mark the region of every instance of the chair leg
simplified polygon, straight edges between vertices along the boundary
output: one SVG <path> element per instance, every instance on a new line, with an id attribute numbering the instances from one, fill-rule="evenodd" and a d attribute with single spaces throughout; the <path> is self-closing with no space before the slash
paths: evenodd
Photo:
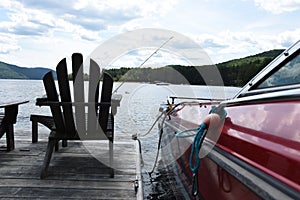
<path id="1" fill-rule="evenodd" d="M 67 147 L 68 145 L 68 144 L 67 140 L 62 140 L 62 147 Z"/>
<path id="2" fill-rule="evenodd" d="M 54 148 L 57 142 L 57 140 L 53 139 L 51 139 L 49 138 L 47 149 L 44 160 L 40 176 L 41 179 L 43 179 L 47 176 L 48 170 L 48 169 L 52 155 Z"/>
<path id="3" fill-rule="evenodd" d="M 59 149 L 59 141 L 57 139 L 55 146 L 55 151 L 58 151 Z"/>
<path id="4" fill-rule="evenodd" d="M 6 127 L 6 137 L 7 147 L 7 151 L 10 151 L 14 149 L 15 148 L 14 141 L 14 129 L 13 124 L 7 124 Z"/>
<path id="5" fill-rule="evenodd" d="M 109 141 L 109 154 L 110 170 L 110 177 L 113 178 L 114 178 L 114 155 L 113 142 L 111 141 Z"/>
<path id="6" fill-rule="evenodd" d="M 38 141 L 38 123 L 36 121 L 32 121 L 32 143 L 37 143 Z"/>

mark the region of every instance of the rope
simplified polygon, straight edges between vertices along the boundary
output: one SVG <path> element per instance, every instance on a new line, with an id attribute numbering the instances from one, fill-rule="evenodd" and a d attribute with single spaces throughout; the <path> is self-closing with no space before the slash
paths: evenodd
<path id="1" fill-rule="evenodd" d="M 193 173 L 195 173 L 197 172 L 200 165 L 200 161 L 199 154 L 200 149 L 205 137 L 207 131 L 205 131 L 207 128 L 206 124 L 204 124 L 202 123 L 199 127 L 199 128 L 196 134 L 195 135 L 192 145 L 192 146 L 189 163 L 190 164 L 190 168 Z M 193 166 L 193 159 L 195 156 L 195 163 Z"/>
<path id="2" fill-rule="evenodd" d="M 200 158 L 199 156 L 200 150 L 204 140 L 207 133 L 208 125 L 204 124 L 206 123 L 201 123 L 198 128 L 194 128 L 185 130 L 178 133 L 177 132 L 175 136 L 179 138 L 182 138 L 194 136 L 194 139 L 192 143 L 191 151 L 189 160 L 190 170 L 191 170 L 193 174 L 192 195 L 195 196 L 198 194 L 198 170 L 200 166 Z M 210 114 L 214 113 L 219 115 L 221 121 L 224 120 L 227 114 L 223 107 L 219 106 L 212 106 L 212 107 L 209 113 Z M 192 131 L 196 131 L 197 129 L 197 134 L 184 135 L 184 133 Z"/>
<path id="3" fill-rule="evenodd" d="M 165 115 L 162 121 L 162 124 L 159 131 L 160 131 L 159 139 L 157 148 L 157 152 L 154 164 L 152 169 L 150 173 L 149 171 L 150 177 L 151 175 L 154 171 L 155 167 L 156 167 L 159 155 L 159 151 L 161 144 L 162 137 L 163 133 L 163 125 L 167 115 Z"/>
<path id="4" fill-rule="evenodd" d="M 200 162 L 199 153 L 203 142 L 207 132 L 207 128 L 208 128 L 206 124 L 202 123 L 198 128 L 194 128 L 182 131 L 183 132 L 176 133 L 175 137 L 182 138 L 194 136 L 195 136 L 193 141 L 192 146 L 189 163 L 190 164 L 190 168 L 193 173 L 193 195 L 196 196 L 198 192 L 197 189 L 197 173 L 200 166 Z M 161 128 L 160 126 L 159 129 L 159 137 L 156 156 L 152 170 L 149 172 L 150 178 L 157 164 L 159 153 L 159 149 L 160 149 L 163 132 L 163 126 L 164 122 L 168 116 L 175 112 L 177 112 L 182 109 L 185 105 L 192 104 L 196 104 L 202 106 L 202 104 L 197 102 L 182 102 L 172 106 L 171 106 L 165 111 L 161 112 L 161 113 L 156 119 L 150 129 L 143 135 L 140 137 L 144 137 L 149 134 L 157 122 L 162 118 Z M 214 106 L 212 106 L 212 110 L 208 113 L 216 113 L 220 115 L 221 120 L 225 118 L 226 116 L 226 111 L 222 108 Z M 195 134 L 184 135 L 184 133 L 189 132 L 191 131 L 197 131 L 197 133 Z M 137 137 L 137 135 L 136 134 L 133 138 L 134 140 L 138 140 L 140 142 Z M 193 161 L 195 157 L 195 161 L 193 165 L 193 162 Z M 181 109 L 177 107 L 182 106 Z"/>
<path id="5" fill-rule="evenodd" d="M 220 117 L 221 121 L 225 119 L 227 115 L 227 113 L 224 108 L 223 106 L 212 106 L 211 110 L 210 110 L 209 114 L 214 113 L 218 114 Z"/>
<path id="6" fill-rule="evenodd" d="M 175 136 L 179 138 L 183 138 L 195 136 L 197 134 L 191 134 L 187 135 L 183 134 L 185 133 L 193 131 L 196 131 L 200 129 L 198 128 L 191 128 L 193 129 L 189 129 L 176 133 Z"/>
<path id="7" fill-rule="evenodd" d="M 151 175 L 154 171 L 155 167 L 156 167 L 159 155 L 159 150 L 161 145 L 161 141 L 163 133 L 163 126 L 165 120 L 169 113 L 172 109 L 167 111 L 162 111 L 161 113 L 156 119 L 149 130 L 143 135 L 139 136 L 142 137 L 144 137 L 149 134 L 157 122 L 162 118 L 162 126 L 160 127 L 159 128 L 159 139 L 157 147 L 157 151 L 153 167 L 151 171 L 150 173 L 149 171 L 150 178 L 151 176 Z M 140 149 L 141 159 L 144 166 L 143 156 L 142 158 L 142 156 L 141 143 L 137 135 L 138 134 L 134 134 L 133 136 L 132 134 L 132 139 L 138 141 L 140 145 Z"/>
<path id="8" fill-rule="evenodd" d="M 190 168 L 193 173 L 192 190 L 192 194 L 193 196 L 197 196 L 198 192 L 198 170 L 200 166 L 200 162 L 199 153 L 203 142 L 207 132 L 207 125 L 203 123 L 201 124 L 200 124 L 199 128 L 195 136 L 192 144 L 190 158 L 189 162 Z M 193 162 L 195 156 L 195 161 L 193 165 Z"/>
<path id="9" fill-rule="evenodd" d="M 161 113 L 156 119 L 150 128 L 145 134 L 139 136 L 141 137 L 145 137 L 146 136 L 151 132 L 155 125 L 157 123 L 164 113 L 165 112 L 161 112 Z"/>

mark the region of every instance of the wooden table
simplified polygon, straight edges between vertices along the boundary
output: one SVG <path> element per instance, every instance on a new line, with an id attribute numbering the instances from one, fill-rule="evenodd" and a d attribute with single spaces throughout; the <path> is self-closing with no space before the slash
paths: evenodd
<path id="1" fill-rule="evenodd" d="M 6 132 L 7 150 L 8 151 L 10 151 L 14 149 L 15 148 L 14 141 L 14 129 L 13 125 L 17 122 L 18 107 L 20 104 L 24 104 L 30 102 L 28 101 L 17 101 L 13 102 L 4 102 L 6 103 L 0 102 L 0 108 L 4 108 L 4 113 L 0 114 L 0 139 Z"/>

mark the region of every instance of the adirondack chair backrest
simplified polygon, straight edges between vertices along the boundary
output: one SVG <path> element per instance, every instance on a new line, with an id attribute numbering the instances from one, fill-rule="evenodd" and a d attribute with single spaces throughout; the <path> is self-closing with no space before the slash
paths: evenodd
<path id="1" fill-rule="evenodd" d="M 61 105 L 63 112 L 65 130 L 64 134 L 71 137 L 75 137 L 77 135 L 76 132 L 75 124 L 74 119 L 72 105 L 72 101 L 70 89 L 68 74 L 67 67 L 66 59 L 64 57 L 64 59 L 60 61 L 56 68 L 57 77 L 58 85 L 60 93 L 60 99 L 63 104 Z"/>
<path id="2" fill-rule="evenodd" d="M 45 75 L 43 80 L 48 100 L 57 103 L 61 102 L 60 106 L 54 103 L 50 105 L 51 110 L 56 127 L 56 131 L 59 132 L 69 139 L 108 139 L 102 134 L 106 132 L 109 115 L 113 83 L 112 77 L 108 73 L 103 73 L 103 78 L 102 93 L 99 112 L 98 114 L 99 102 L 99 91 L 100 69 L 96 62 L 91 59 L 90 61 L 89 80 L 88 93 L 88 102 L 85 104 L 85 97 L 83 73 L 83 69 L 82 65 L 83 61 L 81 54 L 76 53 L 72 55 L 72 73 L 73 79 L 74 97 L 72 101 L 67 68 L 66 59 L 61 60 L 57 66 L 56 70 L 60 95 L 60 101 L 59 99 L 52 73 L 48 73 Z M 86 117 L 86 105 L 88 113 Z"/>

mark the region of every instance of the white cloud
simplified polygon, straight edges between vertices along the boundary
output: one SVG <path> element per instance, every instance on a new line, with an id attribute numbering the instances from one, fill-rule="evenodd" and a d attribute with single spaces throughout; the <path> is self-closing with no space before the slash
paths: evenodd
<path id="1" fill-rule="evenodd" d="M 6 12 L 1 14 L 6 16 L 0 23 L 1 44 L 0 51 L 1 55 L 6 54 L 3 61 L 14 62 L 23 66 L 28 65 L 36 66 L 41 64 L 31 62 L 30 59 L 26 61 L 25 57 L 29 57 L 29 52 L 33 55 L 39 52 L 49 52 L 53 48 L 57 48 L 56 53 L 65 51 L 66 52 L 75 51 L 69 46 L 79 46 L 77 45 L 70 45 L 71 40 L 77 44 L 85 43 L 84 47 L 91 46 L 91 40 L 96 46 L 101 41 L 103 37 L 111 37 L 115 34 L 122 32 L 126 29 L 124 24 L 129 24 L 133 21 L 137 22 L 137 27 L 144 23 L 141 19 L 162 16 L 176 4 L 176 0 L 168 0 L 161 2 L 160 0 L 148 1 L 144 0 L 140 1 L 125 1 L 121 0 L 111 1 L 100 1 L 92 0 L 86 1 L 78 0 L 72 2 L 68 0 L 53 1 L 51 0 L 38 1 L 30 0 L 23 1 L 19 0 L 0 0 L 0 9 Z M 60 46 L 55 42 L 57 40 L 68 41 L 64 46 L 62 41 Z M 22 57 L 25 59 L 16 59 L 21 55 L 28 55 Z M 12 50 L 16 53 L 8 55 Z M 42 60 L 41 65 L 45 64 Z"/>
<path id="2" fill-rule="evenodd" d="M 278 43 L 282 45 L 284 47 L 290 46 L 291 45 L 299 40 L 300 40 L 299 35 L 300 37 L 300 28 L 298 28 L 294 30 L 288 30 L 280 33 L 276 38 Z"/>
<path id="3" fill-rule="evenodd" d="M 9 54 L 11 52 L 20 50 L 21 48 L 17 43 L 17 41 L 15 37 L 11 35 L 2 33 L 0 33 L 0 54 Z"/>
<path id="4" fill-rule="evenodd" d="M 206 50 L 210 55 L 213 54 L 225 55 L 232 54 L 238 54 L 251 51 L 252 49 L 256 47 L 257 43 L 256 38 L 251 32 L 235 32 L 227 30 L 228 31 L 223 31 L 217 34 L 218 35 L 203 34 L 196 36 L 196 40 L 204 50 Z"/>
<path id="5" fill-rule="evenodd" d="M 176 55 L 173 53 L 163 50 L 158 51 L 158 52 L 153 55 L 152 54 L 158 49 L 152 48 L 145 48 L 143 49 L 139 49 L 128 53 L 120 57 L 110 66 L 108 66 L 112 68 L 127 67 L 140 67 L 144 68 L 149 67 L 153 68 L 162 67 L 168 65 L 172 65 L 176 64 L 183 65 L 187 65 L 191 64 L 189 63 L 183 58 L 178 55 Z M 143 65 L 141 64 L 144 63 Z"/>
<path id="6" fill-rule="evenodd" d="M 62 0 L 58 2 L 47 0 L 37 2 L 32 0 L 21 1 L 19 0 L 12 0 L 10 1 L 4 0 L 0 2 L 0 6 L 8 10 L 10 21 L 5 21 L 0 23 L 0 31 L 20 35 L 26 35 L 37 36 L 51 34 L 56 31 L 64 31 L 72 34 L 75 38 L 79 37 L 83 39 L 100 41 L 99 32 L 109 30 L 111 26 L 120 26 L 134 20 L 150 17 L 156 17 L 161 16 L 168 12 L 177 2 L 173 0 L 168 0 L 161 2 L 160 0 L 148 1 L 144 0 L 140 1 L 125 1 L 121 0 L 105 1 L 88 0 L 84 1 L 80 0 L 73 2 Z M 138 21 L 140 25 L 143 22 Z M 124 28 L 119 29 L 124 31 Z"/>
<path id="7" fill-rule="evenodd" d="M 11 1 L 8 4 L 5 0 L 0 5 L 8 10 L 8 14 L 7 14 L 10 20 L 8 21 L 4 21 L 0 23 L 0 29 L 2 32 L 11 33 L 17 35 L 28 35 L 32 36 L 37 35 L 42 35 L 47 33 L 49 29 L 55 25 L 55 20 L 52 16 L 45 13 L 41 11 L 32 9 L 25 9 L 21 4 L 17 2 Z"/>
<path id="8" fill-rule="evenodd" d="M 45 36 L 49 37 L 56 32 L 65 32 L 71 34 L 75 39 L 81 38 L 81 39 L 98 41 L 101 39 L 98 32 L 93 30 L 87 29 L 80 25 L 73 22 L 67 14 L 65 17 L 57 17 L 53 14 L 36 9 L 28 8 L 17 2 L 9 4 L 4 1 L 1 5 L 6 7 L 10 11 L 9 16 L 10 21 L 0 22 L 0 31 L 5 33 L 9 33 L 13 35 L 26 36 L 32 38 L 35 36 Z"/>
<path id="9" fill-rule="evenodd" d="M 245 32 L 223 31 L 216 35 L 204 34 L 194 36 L 195 39 L 199 44 L 208 54 L 212 58 L 215 63 L 226 61 L 231 59 L 238 58 L 251 55 L 265 51 L 275 49 L 286 49 L 291 45 L 299 40 L 300 28 L 292 30 L 284 31 L 276 35 L 274 34 L 262 34 L 258 35 L 251 32 Z"/>
<path id="10" fill-rule="evenodd" d="M 278 14 L 286 12 L 290 12 L 295 11 L 300 9 L 300 0 L 254 0 L 255 4 L 256 5 L 261 8 L 270 12 L 275 13 L 273 14 Z"/>
<path id="11" fill-rule="evenodd" d="M 167 0 L 162 2 L 159 0 L 148 1 L 146 0 L 134 0 L 130 1 L 116 0 L 105 1 L 89 0 L 84 1 L 80 0 L 75 1 L 71 2 L 67 0 L 62 0 L 58 2 L 50 0 L 46 0 L 37 2 L 33 0 L 27 0 L 25 1 L 19 1 L 22 2 L 21 6 L 28 9 L 34 9 L 47 12 L 71 23 L 74 23 L 82 26 L 87 29 L 103 28 L 112 25 L 119 25 L 129 21 L 135 19 L 146 17 L 154 17 L 161 16 L 168 12 L 176 4 L 176 0 Z"/>
<path id="12" fill-rule="evenodd" d="M 45 37 L 41 36 L 33 40 L 27 38 L 19 41 L 14 43 L 10 43 L 13 41 L 13 37 L 10 41 L 6 41 L 4 46 L 12 48 L 12 47 L 6 45 L 15 44 L 15 49 L 11 49 L 9 53 L 4 54 L 0 54 L 1 60 L 2 61 L 20 66 L 27 67 L 46 67 L 54 69 L 59 61 L 64 57 L 69 58 L 71 57 L 72 53 L 77 52 L 82 53 L 85 58 L 90 52 L 92 48 L 93 50 L 97 45 L 97 43 L 79 39 L 75 40 L 71 37 L 62 35 L 58 36 L 53 36 Z M 2 45 L 0 41 L 0 45 L 2 49 Z M 0 37 L 2 36 L 0 33 Z M 70 67 L 71 65 L 67 66 Z"/>

